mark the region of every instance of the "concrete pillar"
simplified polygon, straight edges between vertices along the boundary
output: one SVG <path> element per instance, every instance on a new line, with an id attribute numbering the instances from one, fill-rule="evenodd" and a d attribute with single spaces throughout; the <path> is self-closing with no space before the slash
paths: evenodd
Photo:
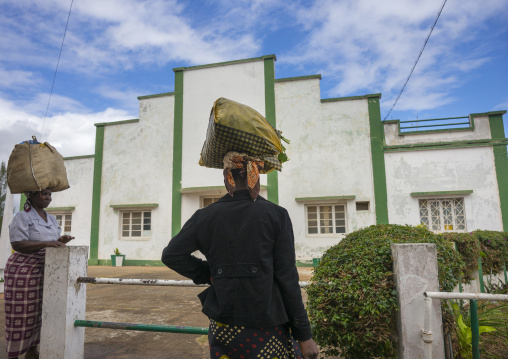
<path id="1" fill-rule="evenodd" d="M 88 246 L 68 246 L 57 248 L 47 248 L 46 253 L 44 279 L 43 306 L 40 353 L 40 359 L 78 359 L 84 357 L 84 327 L 74 327 L 74 321 L 78 319 L 85 320 L 86 306 L 86 285 L 77 283 L 77 278 L 87 274 Z"/>
<path id="2" fill-rule="evenodd" d="M 420 243 L 422 244 L 391 244 L 394 267 L 394 277 L 399 305 L 399 309 L 397 313 L 398 345 L 398 359 L 424 358 L 424 342 L 422 336 L 422 330 L 424 326 L 425 302 L 423 292 L 439 292 L 437 257 L 437 252 L 435 244 Z M 432 348 L 432 359 L 445 359 L 441 309 L 440 300 L 433 300 L 431 312 Z"/>

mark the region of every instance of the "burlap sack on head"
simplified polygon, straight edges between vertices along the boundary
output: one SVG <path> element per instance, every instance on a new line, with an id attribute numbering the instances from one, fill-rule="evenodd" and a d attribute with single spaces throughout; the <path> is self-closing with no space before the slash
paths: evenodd
<path id="1" fill-rule="evenodd" d="M 276 130 L 262 115 L 250 107 L 222 97 L 214 102 L 210 116 L 206 139 L 202 149 L 199 164 L 203 166 L 214 168 L 223 168 L 223 159 L 226 154 L 231 151 L 246 153 L 254 157 L 258 157 L 264 161 L 264 168 L 261 173 L 266 173 L 282 169 L 282 163 L 277 156 L 284 151 L 281 142 L 281 132 Z"/>
<path id="2" fill-rule="evenodd" d="M 26 142 L 16 145 L 11 154 L 8 161 L 7 172 L 7 182 L 10 189 L 11 193 L 23 193 L 29 191 L 40 191 L 44 189 L 49 189 L 53 192 L 61 191 L 70 187 L 67 178 L 66 170 L 63 158 L 55 148 L 46 142 L 43 144 L 31 144 Z"/>

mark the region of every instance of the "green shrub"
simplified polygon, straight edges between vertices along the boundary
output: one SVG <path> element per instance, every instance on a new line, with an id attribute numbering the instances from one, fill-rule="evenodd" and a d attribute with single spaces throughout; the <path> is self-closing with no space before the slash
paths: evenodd
<path id="1" fill-rule="evenodd" d="M 338 244 L 330 248 L 323 256 L 315 272 L 312 283 L 307 290 L 309 300 L 308 309 L 314 336 L 325 355 L 340 355 L 345 358 L 387 358 L 396 357 L 397 337 L 395 314 L 398 306 L 392 271 L 393 262 L 390 247 L 390 243 L 435 243 L 437 248 L 440 291 L 451 291 L 458 283 L 464 264 L 458 252 L 454 250 L 454 245 L 444 237 L 433 233 L 423 227 L 417 227 L 394 225 L 376 225 L 350 233 Z"/>

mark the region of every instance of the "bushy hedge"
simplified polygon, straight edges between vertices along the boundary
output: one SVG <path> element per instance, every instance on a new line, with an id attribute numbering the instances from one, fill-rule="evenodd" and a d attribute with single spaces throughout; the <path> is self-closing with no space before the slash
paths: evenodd
<path id="1" fill-rule="evenodd" d="M 482 270 L 485 275 L 491 272 L 498 272 L 503 269 L 503 264 L 508 258 L 507 252 L 508 238 L 508 233 L 504 232 L 481 230 L 477 230 L 469 233 L 446 233 L 441 235 L 448 240 L 455 242 L 457 245 L 457 249 L 461 255 L 466 265 L 463 275 L 463 280 L 468 281 L 472 279 L 472 275 L 478 269 L 478 258 L 482 257 Z"/>
<path id="2" fill-rule="evenodd" d="M 345 358 L 396 358 L 397 338 L 395 315 L 398 305 L 394 286 L 392 268 L 391 243 L 435 243 L 437 248 L 440 291 L 451 291 L 458 283 L 465 265 L 458 251 L 454 250 L 454 244 L 444 236 L 435 234 L 423 227 L 417 227 L 394 225 L 375 225 L 349 234 L 337 245 L 329 249 L 323 256 L 315 272 L 312 283 L 307 290 L 309 300 L 308 309 L 314 336 L 325 355 L 338 355 L 340 350 L 340 355 Z"/>

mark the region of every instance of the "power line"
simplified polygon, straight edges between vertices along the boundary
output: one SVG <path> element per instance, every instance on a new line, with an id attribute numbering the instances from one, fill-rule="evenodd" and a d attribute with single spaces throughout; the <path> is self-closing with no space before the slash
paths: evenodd
<path id="1" fill-rule="evenodd" d="M 68 26 L 72 8 L 73 2 L 73 0 L 71 0 L 71 3 L 66 24 L 62 41 L 60 50 L 56 67 L 54 75 L 50 93 L 46 110 L 42 127 L 40 134 L 40 140 L 42 140 L 42 137 L 46 119 L 50 103 L 53 90 L 59 65 L 59 63 L 61 56 L 65 38 Z"/>
<path id="2" fill-rule="evenodd" d="M 442 5 L 433 24 L 431 28 L 420 52 L 413 67 L 412 68 L 406 80 L 395 101 L 389 112 L 383 120 L 384 121 L 386 120 L 392 111 L 398 101 L 404 90 L 422 54 L 430 37 L 437 22 L 445 5 L 447 1 L 448 0 L 444 0 Z"/>

